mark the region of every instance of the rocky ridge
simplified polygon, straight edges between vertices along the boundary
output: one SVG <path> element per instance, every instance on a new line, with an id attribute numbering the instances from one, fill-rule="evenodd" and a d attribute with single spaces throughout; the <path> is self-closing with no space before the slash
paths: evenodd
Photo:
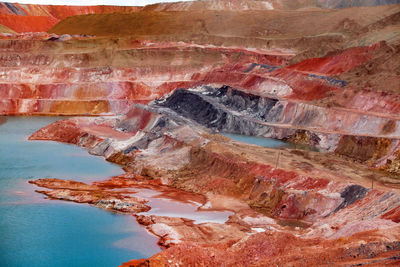
<path id="1" fill-rule="evenodd" d="M 399 265 L 399 210 L 398 175 L 400 171 L 399 116 L 399 64 L 400 38 L 398 24 L 400 8 L 389 1 L 217 1 L 204 1 L 152 5 L 120 14 L 96 14 L 67 17 L 46 33 L 3 34 L 0 39 L 0 113 L 4 115 L 107 115 L 107 117 L 73 118 L 56 122 L 31 135 L 32 140 L 50 140 L 75 144 L 122 166 L 127 174 L 89 185 L 56 179 L 40 179 L 31 183 L 50 189 L 37 191 L 51 198 L 86 203 L 109 210 L 134 215 L 138 222 L 159 238 L 159 244 L 167 249 L 149 259 L 130 261 L 126 266 L 172 266 L 176 265 L 233 266 L 312 266 Z M 147 200 L 133 196 L 140 187 L 150 188 L 201 200 L 201 209 L 229 210 L 233 213 L 225 223 L 196 223 L 192 220 L 140 213 L 149 209 Z M 223 132 L 275 138 L 320 149 L 320 151 L 263 148 L 233 141 L 218 134 Z M 41 14 L 52 8 L 20 6 L 16 9 L 7 5 L 1 12 L 8 13 L 41 21 Z M 59 7 L 50 17 L 77 12 Z M 106 8 L 82 8 L 81 13 L 107 12 Z M 374 7 L 345 8 L 338 10 L 320 8 L 340 8 L 365 5 Z"/>
<path id="2" fill-rule="evenodd" d="M 285 149 L 281 151 L 242 144 L 209 133 L 207 129 L 176 114 L 165 115 L 163 110 L 154 111 L 134 110 L 128 116 L 104 119 L 98 118 L 81 118 L 59 121 L 44 128 L 33 135 L 30 139 L 43 140 L 53 140 L 77 144 L 88 149 L 90 153 L 104 156 L 108 160 L 122 164 L 128 173 L 139 175 L 141 184 L 160 184 L 189 192 L 205 195 L 211 208 L 231 207 L 236 214 L 227 221 L 226 226 L 216 225 L 207 225 L 216 233 L 227 234 L 226 238 L 221 237 L 216 248 L 216 241 L 203 243 L 199 241 L 196 246 L 190 243 L 198 239 L 197 230 L 187 231 L 185 227 L 199 227 L 181 220 L 142 215 L 136 217 L 139 221 L 160 237 L 160 243 L 173 250 L 152 257 L 156 265 L 161 256 L 167 267 L 169 261 L 183 251 L 193 250 L 193 245 L 197 248 L 190 258 L 178 258 L 186 264 L 197 262 L 213 265 L 215 259 L 200 258 L 203 252 L 222 253 L 220 249 L 229 247 L 228 251 L 241 244 L 248 247 L 253 242 L 265 242 L 264 233 L 254 233 L 260 231 L 285 233 L 298 242 L 304 245 L 330 241 L 316 241 L 344 238 L 343 246 L 356 248 L 354 240 L 363 240 L 363 235 L 371 231 L 376 233 L 374 242 L 381 242 L 380 231 L 388 231 L 397 232 L 398 208 L 399 194 L 380 183 L 370 190 L 371 177 L 377 180 L 385 179 L 385 175 L 379 176 L 361 165 L 356 165 L 331 154 L 326 154 L 322 159 L 318 152 Z M 396 253 L 396 236 L 384 237 L 390 249 L 379 250 L 377 246 L 372 249 L 375 256 L 387 253 Z M 259 264 L 283 262 L 288 259 L 279 254 L 278 259 L 268 255 L 262 256 L 254 264 Z M 339 246 L 339 250 L 331 249 L 331 253 L 341 253 L 343 262 L 353 260 L 353 254 Z M 306 263 L 324 264 L 320 254 L 305 259 Z M 358 255 L 360 261 L 371 257 L 371 247 Z M 47 195 L 61 199 L 65 198 L 57 189 Z M 245 264 L 237 258 L 230 256 L 230 265 Z M 239 233 L 253 233 L 255 240 Z M 357 169 L 357 173 L 344 171 L 344 168 Z M 242 205 L 229 205 L 236 198 Z M 280 155 L 278 166 L 274 166 L 278 151 Z M 305 264 L 302 260 L 293 262 L 299 265 Z M 335 262 L 331 255 L 324 258 Z M 397 259 L 383 258 L 393 262 Z M 224 252 L 220 257 L 229 257 Z M 134 191 L 135 182 L 130 185 Z M 274 238 L 268 237 L 270 243 Z"/>

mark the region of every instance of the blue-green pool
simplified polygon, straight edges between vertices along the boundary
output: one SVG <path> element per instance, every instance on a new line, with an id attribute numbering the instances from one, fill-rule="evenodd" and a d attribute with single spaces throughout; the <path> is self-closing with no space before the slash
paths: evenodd
<path id="1" fill-rule="evenodd" d="M 282 141 L 276 139 L 260 137 L 243 135 L 238 134 L 224 133 L 220 133 L 223 135 L 230 138 L 230 139 L 244 143 L 261 146 L 263 147 L 274 148 L 286 148 L 303 150 L 318 151 L 319 151 L 318 148 L 309 146 L 307 145 L 295 144 Z"/>
<path id="2" fill-rule="evenodd" d="M 226 136 L 233 140 L 241 142 L 260 146 L 273 148 L 286 147 L 290 147 L 290 144 L 287 143 L 282 141 L 270 138 L 267 138 L 259 137 L 242 135 L 238 134 L 222 133 L 222 135 Z"/>
<path id="3" fill-rule="evenodd" d="M 121 168 L 106 161 L 102 158 L 89 155 L 87 151 L 76 146 L 46 141 L 26 141 L 27 137 L 38 129 L 61 118 L 55 117 L 8 117 L 6 123 L 0 125 L 0 266 L 116 266 L 130 259 L 148 257 L 160 251 L 157 245 L 157 239 L 146 232 L 144 228 L 138 225 L 133 217 L 111 213 L 88 205 L 81 205 L 73 203 L 44 199 L 43 195 L 33 192 L 38 188 L 26 182 L 31 179 L 51 177 L 78 180 L 87 182 L 104 178 L 122 173 Z"/>

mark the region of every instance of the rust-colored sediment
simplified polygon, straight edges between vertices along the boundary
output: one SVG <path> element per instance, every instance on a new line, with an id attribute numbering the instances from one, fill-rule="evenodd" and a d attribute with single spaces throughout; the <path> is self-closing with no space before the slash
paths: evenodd
<path id="1" fill-rule="evenodd" d="M 112 128 L 125 124 L 123 120 L 115 124 L 115 119 L 80 118 L 57 122 L 36 132 L 30 139 L 47 139 L 78 144 L 97 154 L 105 156 L 107 160 L 122 164 L 128 173 L 126 177 L 116 177 L 104 182 L 98 182 L 93 186 L 108 189 L 134 190 L 139 187 L 158 188 L 168 187 L 205 196 L 206 209 L 230 210 L 234 213 L 225 224 L 206 223 L 194 224 L 191 220 L 150 215 L 135 215 L 138 221 L 159 238 L 159 244 L 168 249 L 146 260 L 129 262 L 126 266 L 138 266 L 146 261 L 152 266 L 170 266 L 171 262 L 188 265 L 201 263 L 210 266 L 219 266 L 223 260 L 228 266 L 264 266 L 268 264 L 292 264 L 296 266 L 322 266 L 326 264 L 374 263 L 397 264 L 399 252 L 397 206 L 400 196 L 397 190 L 377 182 L 371 191 L 371 176 L 378 181 L 387 179 L 384 174 L 374 172 L 359 164 L 334 155 L 308 151 L 281 150 L 279 167 L 275 169 L 277 150 L 246 145 L 205 133 L 195 127 L 175 126 L 168 133 L 157 138 L 152 145 L 127 153 L 121 153 L 122 144 L 131 138 L 113 137 L 106 151 L 101 152 L 104 145 L 102 133 L 93 130 L 98 124 L 111 129 L 105 132 L 113 133 Z M 140 134 L 145 128 L 149 133 L 161 115 L 151 114 L 137 110 L 126 119 L 146 117 L 146 123 L 128 133 L 132 136 Z M 63 191 L 56 189 L 45 194 L 55 198 L 71 199 L 65 191 L 70 189 L 65 186 Z M 57 188 L 58 180 L 50 181 L 46 187 Z M 89 194 L 85 193 L 80 197 L 87 198 Z"/>
<path id="2" fill-rule="evenodd" d="M 134 12 L 139 11 L 142 7 L 106 6 L 79 6 L 45 5 L 38 5 L 14 3 L 0 3 L 0 23 L 17 32 L 32 32 L 47 31 L 53 26 L 61 20 L 71 16 L 83 14 L 109 13 L 120 12 Z"/>
<path id="3" fill-rule="evenodd" d="M 76 118 L 55 122 L 31 135 L 31 140 L 50 140 L 75 144 L 122 166 L 127 174 L 90 184 L 54 179 L 39 179 L 31 182 L 48 190 L 37 191 L 51 198 L 86 203 L 110 210 L 134 215 L 139 223 L 159 238 L 159 244 L 167 249 L 148 259 L 129 261 L 122 266 L 350 266 L 364 264 L 370 266 L 396 266 L 400 264 L 399 193 L 400 153 L 400 71 L 399 5 L 326 9 L 320 7 L 341 7 L 337 1 L 315 5 L 315 1 L 276 1 L 262 2 L 228 0 L 150 5 L 143 8 L 111 7 L 59 7 L 12 4 L 13 8 L 0 3 L 0 24 L 22 34 L 3 34 L 0 39 L 0 115 L 112 115 L 108 117 Z M 225 223 L 198 223 L 184 218 L 173 218 L 137 213 L 148 210 L 147 200 L 131 196 L 138 188 L 151 188 L 160 192 L 160 196 L 181 201 L 200 203 L 202 209 L 234 212 Z M 254 135 L 273 137 L 325 149 L 325 153 L 291 149 L 278 150 L 243 144 L 212 133 L 210 129 L 226 129 L 235 132 L 254 126 Z M 197 102 L 169 106 L 150 101 L 180 92 L 179 87 Z M 202 121 L 207 113 L 224 114 L 221 123 L 236 122 L 230 128 L 208 127 L 216 120 Z M 217 101 L 214 94 L 228 91 Z M 51 33 L 26 33 L 26 31 L 46 31 Z"/>

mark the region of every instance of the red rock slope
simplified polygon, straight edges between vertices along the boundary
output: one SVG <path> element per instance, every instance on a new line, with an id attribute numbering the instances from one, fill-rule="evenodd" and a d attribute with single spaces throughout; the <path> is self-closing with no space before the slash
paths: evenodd
<path id="1" fill-rule="evenodd" d="M 121 164 L 128 173 L 124 176 L 96 183 L 99 187 L 133 189 L 137 186 L 168 186 L 205 196 L 207 203 L 203 209 L 227 209 L 235 212 L 225 224 L 193 224 L 188 220 L 155 216 L 145 214 L 135 215 L 139 223 L 145 225 L 148 230 L 160 238 L 159 245 L 169 248 L 147 260 L 133 260 L 125 266 L 197 266 L 265 266 L 270 265 L 287 266 L 324 266 L 328 264 L 343 266 L 363 263 L 394 266 L 399 263 L 400 244 L 399 211 L 400 192 L 378 183 L 371 189 L 371 175 L 378 180 L 385 175 L 372 172 L 358 164 L 331 154 L 285 149 L 281 151 L 242 144 L 217 135 L 211 135 L 191 123 L 183 124 L 178 116 L 160 114 L 158 109 L 154 114 L 140 109 L 134 109 L 126 117 L 112 118 L 75 118 L 57 122 L 41 129 L 29 138 L 36 140 L 52 140 L 76 144 L 86 148 L 93 154 L 104 156 L 107 160 Z M 80 196 L 87 198 L 88 189 L 70 190 L 76 183 L 55 179 L 45 179 L 32 182 L 52 190 L 39 192 L 56 199 L 66 199 L 82 203 Z M 276 162 L 276 154 L 280 152 L 280 161 Z"/>
<path id="2" fill-rule="evenodd" d="M 141 9 L 141 7 L 108 6 L 67 6 L 45 5 L 37 5 L 1 2 L 0 5 L 0 23 L 8 27 L 17 32 L 32 32 L 47 31 L 53 26 L 61 20 L 67 17 L 84 14 L 112 13 L 115 12 L 135 12 Z"/>
<path id="3" fill-rule="evenodd" d="M 354 99 L 364 97 L 364 101 L 371 101 L 379 92 L 365 92 L 354 83 L 355 87 L 346 86 L 348 80 L 353 83 L 357 68 L 361 68 L 382 57 L 391 57 L 395 66 L 399 38 L 390 27 L 396 27 L 395 17 L 400 11 L 399 6 L 383 6 L 374 8 L 307 11 L 252 10 L 248 11 L 214 11 L 200 12 L 196 11 L 168 12 L 145 11 L 134 13 L 89 15 L 69 17 L 55 26 L 51 31 L 61 34 L 86 34 L 105 35 L 109 37 L 59 37 L 50 35 L 39 37 L 24 35 L 7 37 L 0 41 L 0 66 L 2 73 L 0 80 L 0 113 L 5 114 L 118 114 L 126 112 L 129 106 L 136 102 L 145 103 L 177 88 L 215 83 L 229 85 L 238 89 L 249 90 L 259 95 L 268 94 L 281 98 L 311 103 L 317 107 L 339 105 L 345 109 L 354 107 Z M 368 112 L 373 115 L 393 117 L 397 106 L 392 100 L 397 98 L 397 93 L 392 91 L 389 96 L 381 97 L 385 104 L 370 106 L 357 106 L 357 111 Z M 378 40 L 367 38 L 373 33 L 381 36 Z M 334 76 L 347 74 L 351 76 L 341 79 Z M 398 81 L 396 74 L 391 73 L 391 80 Z M 40 8 L 34 15 L 46 14 Z M 357 26 L 349 29 L 347 24 Z M 251 18 L 252 24 L 245 24 Z M 348 102 L 342 103 L 345 98 Z"/>
<path id="4" fill-rule="evenodd" d="M 160 239 L 159 244 L 168 249 L 148 259 L 128 262 L 133 266 L 270 266 L 348 266 L 364 264 L 371 266 L 398 265 L 400 246 L 399 214 L 400 132 L 400 62 L 399 5 L 343 9 L 339 10 L 297 9 L 299 2 L 310 4 L 316 1 L 293 1 L 293 10 L 261 9 L 260 3 L 232 1 L 154 5 L 136 13 L 83 15 L 66 18 L 51 29 L 54 34 L 28 34 L 5 36 L 0 42 L 0 113 L 5 114 L 26 114 L 121 115 L 116 117 L 74 118 L 54 123 L 33 134 L 30 139 L 59 141 L 79 145 L 124 167 L 126 175 L 90 185 L 52 179 L 32 182 L 52 190 L 40 192 L 52 198 L 104 205 L 106 201 L 144 204 L 109 190 L 137 186 L 168 187 L 202 195 L 206 202 L 204 209 L 228 209 L 234 213 L 225 224 L 197 224 L 185 219 L 136 214 L 136 209 L 126 211 L 134 214 L 137 220 Z M 237 143 L 214 133 L 220 131 L 276 138 L 326 149 L 325 153 L 287 149 L 277 150 Z M 103 191 L 105 199 L 90 193 L 92 189 Z M 93 36 L 72 36 L 68 34 L 88 34 Z M 274 1 L 286 5 L 290 1 Z"/>

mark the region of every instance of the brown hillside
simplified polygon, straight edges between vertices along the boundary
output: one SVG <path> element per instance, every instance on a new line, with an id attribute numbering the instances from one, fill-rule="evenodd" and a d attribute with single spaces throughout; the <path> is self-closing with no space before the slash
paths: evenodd
<path id="1" fill-rule="evenodd" d="M 83 15 L 66 18 L 49 30 L 49 32 L 60 34 L 89 34 L 99 36 L 105 36 L 114 35 L 118 36 L 135 35 L 139 36 L 152 35 L 189 35 L 198 34 L 228 37 L 283 38 L 304 37 L 315 36 L 328 33 L 333 34 L 343 34 L 352 29 L 342 25 L 344 21 L 349 21 L 349 24 L 356 25 L 355 29 L 365 27 L 400 11 L 400 6 L 381 6 L 377 7 L 353 8 L 338 10 L 296 11 L 269 10 L 259 11 L 215 11 L 203 12 L 199 11 L 183 12 L 179 11 L 173 12 L 151 12 L 100 14 Z"/>
<path id="2" fill-rule="evenodd" d="M 0 23 L 0 32 L 3 33 L 15 33 L 14 31 L 7 27 L 8 26 L 2 25 Z"/>
<path id="3" fill-rule="evenodd" d="M 228 46 L 255 47 L 277 47 L 294 49 L 300 52 L 296 60 L 324 55 L 327 51 L 344 48 L 349 42 L 353 42 L 351 46 L 364 45 L 369 45 L 378 41 L 393 39 L 393 35 L 382 34 L 379 40 L 372 39 L 368 42 L 357 38 L 362 35 L 368 35 L 368 26 L 373 25 L 386 18 L 400 12 L 400 5 L 385 6 L 356 8 L 350 8 L 338 10 L 299 10 L 295 11 L 279 10 L 259 10 L 237 11 L 210 10 L 206 12 L 198 11 L 143 11 L 135 13 L 93 14 L 70 17 L 55 25 L 49 32 L 59 34 L 86 34 L 98 36 L 131 36 L 135 38 L 159 41 L 181 41 Z"/>

